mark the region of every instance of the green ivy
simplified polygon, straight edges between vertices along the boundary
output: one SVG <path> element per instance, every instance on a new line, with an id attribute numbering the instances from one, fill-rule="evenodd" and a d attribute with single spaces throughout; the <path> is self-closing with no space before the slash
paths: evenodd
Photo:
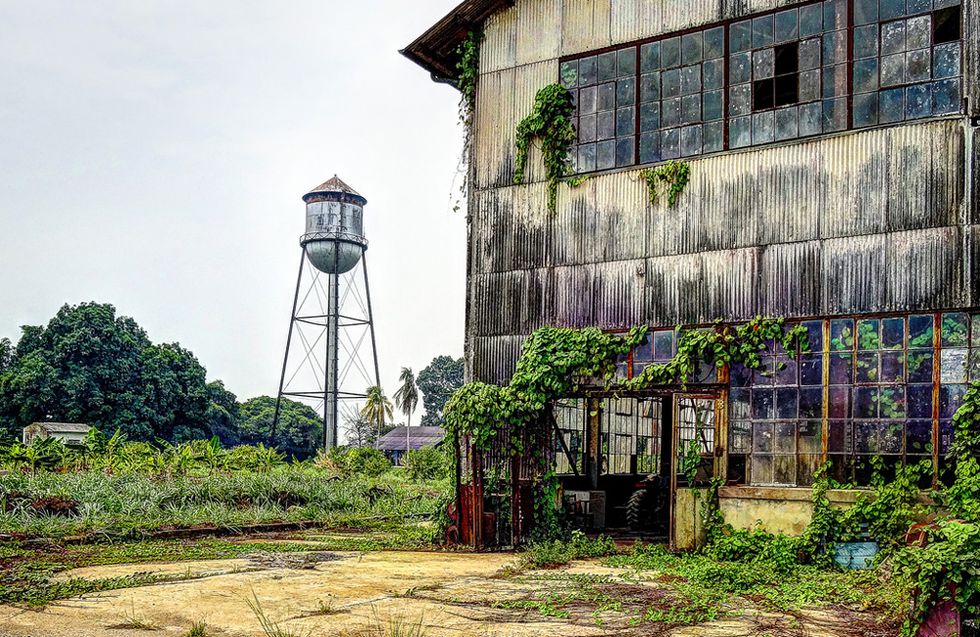
<path id="1" fill-rule="evenodd" d="M 519 123 L 516 133 L 516 146 L 517 152 L 515 163 L 514 184 L 524 184 L 526 165 L 531 144 L 536 139 L 540 141 L 548 184 L 548 209 L 551 213 L 556 211 L 558 187 L 568 170 L 568 148 L 574 142 L 576 135 L 571 118 L 574 108 L 572 95 L 563 85 L 556 83 L 543 88 L 536 94 L 532 112 Z"/>
<path id="2" fill-rule="evenodd" d="M 669 207 L 675 207 L 680 196 L 686 188 L 690 179 L 690 165 L 683 161 L 672 160 L 658 167 L 641 171 L 640 175 L 647 185 L 651 205 L 655 204 L 661 194 L 661 190 L 666 187 Z"/>
<path id="3" fill-rule="evenodd" d="M 457 47 L 457 55 L 459 59 L 456 65 L 457 77 L 456 86 L 461 93 L 460 108 L 459 106 L 460 121 L 469 126 L 475 107 L 477 86 L 479 75 L 479 65 L 480 49 L 483 37 L 483 31 L 479 29 L 468 32 L 465 40 Z"/>

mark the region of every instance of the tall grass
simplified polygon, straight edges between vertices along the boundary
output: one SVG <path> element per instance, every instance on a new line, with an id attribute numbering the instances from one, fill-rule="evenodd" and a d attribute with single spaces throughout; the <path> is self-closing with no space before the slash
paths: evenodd
<path id="1" fill-rule="evenodd" d="M 353 476 L 339 478 L 308 464 L 280 465 L 264 474 L 247 471 L 222 472 L 200 477 L 160 477 L 134 473 L 111 475 L 98 471 L 67 473 L 40 472 L 34 475 L 15 473 L 0 477 L 0 533 L 19 532 L 29 536 L 56 537 L 89 533 L 134 536 L 160 528 L 208 525 L 232 528 L 256 523 L 309 521 L 339 527 L 378 528 L 393 520 L 423 518 L 435 512 L 439 496 L 445 484 L 411 482 L 402 474 L 390 472 L 377 477 Z M 49 495 L 77 502 L 76 512 L 56 515 L 37 510 L 33 503 Z"/>

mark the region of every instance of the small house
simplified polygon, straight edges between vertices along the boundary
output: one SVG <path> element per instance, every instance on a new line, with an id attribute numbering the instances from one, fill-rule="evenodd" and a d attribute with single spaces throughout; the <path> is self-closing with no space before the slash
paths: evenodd
<path id="1" fill-rule="evenodd" d="M 78 423 L 36 422 L 29 425 L 23 429 L 22 438 L 23 444 L 28 445 L 35 439 L 54 438 L 67 445 L 82 445 L 88 433 L 93 428 L 89 425 Z"/>
<path id="2" fill-rule="evenodd" d="M 399 426 L 381 437 L 378 443 L 378 447 L 396 465 L 403 464 L 404 457 L 407 451 L 416 451 L 425 447 L 435 446 L 443 440 L 446 432 L 440 427 L 423 426 L 413 427 Z"/>

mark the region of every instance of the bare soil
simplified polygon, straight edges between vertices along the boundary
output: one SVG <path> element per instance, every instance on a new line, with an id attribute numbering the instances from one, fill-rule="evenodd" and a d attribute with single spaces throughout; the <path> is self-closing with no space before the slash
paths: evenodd
<path id="1" fill-rule="evenodd" d="M 554 570 L 528 572 L 515 577 L 504 575 L 517 559 L 512 554 L 483 554 L 381 551 L 364 553 L 332 552 L 281 555 L 262 554 L 242 559 L 87 567 L 64 573 L 58 577 L 104 578 L 143 573 L 160 573 L 183 578 L 177 581 L 87 595 L 53 603 L 41 611 L 0 605 L 0 634 L 4 637 L 144 637 L 185 634 L 195 622 L 207 621 L 208 635 L 259 636 L 264 634 L 250 602 L 259 605 L 271 623 L 278 625 L 282 635 L 329 637 L 386 637 L 420 623 L 424 628 L 414 637 L 577 636 L 633 635 L 640 637 L 660 635 L 724 637 L 749 636 L 795 637 L 852 636 L 860 625 L 866 637 L 874 635 L 862 618 L 840 612 L 821 611 L 784 615 L 760 612 L 749 601 L 722 620 L 694 626 L 631 622 L 628 613 L 596 610 L 587 599 L 564 605 L 561 613 L 550 613 L 538 603 L 552 596 L 566 594 Z M 669 583 L 621 579 L 625 571 L 582 560 L 559 572 L 562 576 L 599 578 L 595 589 L 628 605 L 654 605 L 670 597 Z"/>

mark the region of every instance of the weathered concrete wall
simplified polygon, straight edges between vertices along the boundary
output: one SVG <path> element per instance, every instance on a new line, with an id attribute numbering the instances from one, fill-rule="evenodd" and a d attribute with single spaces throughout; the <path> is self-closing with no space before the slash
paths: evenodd
<path id="1" fill-rule="evenodd" d="M 795 536 L 801 534 L 812 518 L 811 488 L 797 488 L 723 487 L 719 492 L 719 508 L 725 520 L 735 528 L 748 530 L 758 527 L 770 532 Z M 700 496 L 695 507 L 692 489 L 678 489 L 675 504 L 675 544 L 678 549 L 687 550 L 698 547 L 704 542 L 705 532 L 701 518 L 704 495 Z M 832 506 L 846 507 L 854 503 L 864 492 L 853 490 L 834 490 L 827 493 Z"/>
<path id="2" fill-rule="evenodd" d="M 556 214 L 547 213 L 545 175 L 539 156 L 532 150 L 526 185 L 512 186 L 516 124 L 530 111 L 536 90 L 557 80 L 559 57 L 798 3 L 784 0 L 518 0 L 487 22 L 474 124 L 468 279 L 467 363 L 471 377 L 500 383 L 510 376 L 524 337 L 541 325 L 624 327 L 645 323 L 660 326 L 743 319 L 759 314 L 799 317 L 925 309 L 937 310 L 980 306 L 980 278 L 975 265 L 980 259 L 980 203 L 973 194 L 979 170 L 973 158 L 980 134 L 968 118 L 950 118 L 846 133 L 692 159 L 691 182 L 676 208 L 650 204 L 636 168 L 596 175 L 575 190 L 562 185 Z M 979 19 L 972 4 L 966 3 L 964 81 L 976 112 Z"/>

